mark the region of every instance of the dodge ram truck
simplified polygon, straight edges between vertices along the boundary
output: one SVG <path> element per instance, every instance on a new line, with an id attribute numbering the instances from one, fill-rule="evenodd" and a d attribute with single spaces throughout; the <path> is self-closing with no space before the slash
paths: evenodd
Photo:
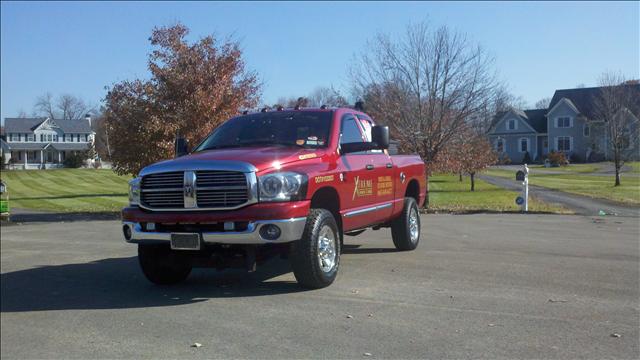
<path id="1" fill-rule="evenodd" d="M 146 279 L 157 284 L 172 284 L 185 280 L 194 267 L 228 268 L 242 267 L 255 272 L 256 265 L 276 254 L 289 259 L 296 279 L 301 286 L 309 288 L 326 287 L 334 281 L 339 269 L 343 235 L 355 236 L 368 229 L 390 228 L 393 242 L 397 250 L 414 250 L 419 243 L 421 231 L 419 208 L 425 201 L 427 187 L 424 162 L 417 155 L 389 155 L 389 127 L 377 125 L 366 113 L 346 108 L 323 108 L 315 109 L 281 109 L 244 114 L 228 119 L 190 151 L 184 139 L 176 139 L 176 158 L 146 166 L 129 184 L 129 205 L 122 210 L 123 236 L 127 242 L 137 244 L 139 262 Z"/>

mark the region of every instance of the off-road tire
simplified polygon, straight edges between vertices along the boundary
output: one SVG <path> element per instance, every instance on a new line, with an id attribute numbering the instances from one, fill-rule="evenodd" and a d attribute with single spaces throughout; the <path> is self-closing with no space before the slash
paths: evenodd
<path id="1" fill-rule="evenodd" d="M 175 284 L 184 281 L 190 274 L 192 267 L 189 263 L 186 258 L 177 254 L 173 253 L 168 245 L 158 244 L 138 244 L 138 258 L 142 271 L 147 279 L 153 283 L 161 285 L 166 285 Z"/>
<path id="2" fill-rule="evenodd" d="M 307 219 L 304 231 L 301 239 L 291 243 L 289 257 L 295 277 L 298 282 L 302 287 L 314 289 L 321 288 L 328 286 L 334 281 L 337 275 L 340 261 L 341 238 L 337 224 L 331 212 L 324 209 L 311 209 Z M 321 230 L 324 226 L 330 227 L 333 232 L 335 248 L 335 264 L 331 270 L 327 272 L 323 271 L 319 262 L 319 247 L 318 240 Z"/>
<path id="3" fill-rule="evenodd" d="M 395 246 L 398 250 L 405 251 L 414 250 L 418 245 L 420 238 L 420 217 L 417 204 L 414 198 L 409 197 L 405 197 L 404 202 L 404 207 L 400 216 L 392 222 L 391 226 L 392 238 Z M 412 239 L 411 233 L 410 218 L 412 211 L 415 211 L 415 215 L 416 217 L 418 230 L 416 239 Z"/>

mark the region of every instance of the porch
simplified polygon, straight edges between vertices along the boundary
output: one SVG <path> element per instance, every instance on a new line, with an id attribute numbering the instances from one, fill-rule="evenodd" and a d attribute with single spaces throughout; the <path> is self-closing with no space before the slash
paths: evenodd
<path id="1" fill-rule="evenodd" d="M 3 159 L 7 165 L 8 169 L 32 170 L 60 168 L 64 167 L 64 163 L 65 159 L 73 154 L 82 152 L 87 149 L 86 144 L 50 144 L 12 144 L 10 151 L 5 154 L 6 159 Z"/>
<path id="2" fill-rule="evenodd" d="M 43 169 L 60 168 L 64 166 L 63 164 L 66 157 L 75 151 L 66 151 L 51 149 L 43 149 L 41 150 L 12 150 L 8 166 L 9 169 Z"/>

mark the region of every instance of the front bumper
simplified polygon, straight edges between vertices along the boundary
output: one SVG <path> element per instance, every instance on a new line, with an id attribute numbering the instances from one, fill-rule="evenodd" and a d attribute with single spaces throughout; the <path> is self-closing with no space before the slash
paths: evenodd
<path id="1" fill-rule="evenodd" d="M 264 220 L 249 222 L 246 230 L 242 231 L 206 232 L 200 232 L 203 244 L 257 244 L 284 243 L 299 240 L 302 236 L 306 222 L 306 217 L 275 220 Z M 144 231 L 140 223 L 123 221 L 123 229 L 125 240 L 130 243 L 161 243 L 165 242 L 169 244 L 171 240 L 171 232 L 165 232 Z M 260 234 L 260 228 L 266 225 L 275 225 L 280 229 L 281 233 L 277 239 L 273 240 L 264 239 Z"/>

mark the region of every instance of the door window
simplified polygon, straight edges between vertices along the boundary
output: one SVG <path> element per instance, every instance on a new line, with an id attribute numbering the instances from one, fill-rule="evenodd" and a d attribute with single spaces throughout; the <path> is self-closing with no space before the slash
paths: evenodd
<path id="1" fill-rule="evenodd" d="M 359 128 L 356 122 L 355 118 L 350 115 L 342 119 L 341 129 L 341 133 L 340 144 L 358 142 L 363 142 L 363 138 Z"/>

